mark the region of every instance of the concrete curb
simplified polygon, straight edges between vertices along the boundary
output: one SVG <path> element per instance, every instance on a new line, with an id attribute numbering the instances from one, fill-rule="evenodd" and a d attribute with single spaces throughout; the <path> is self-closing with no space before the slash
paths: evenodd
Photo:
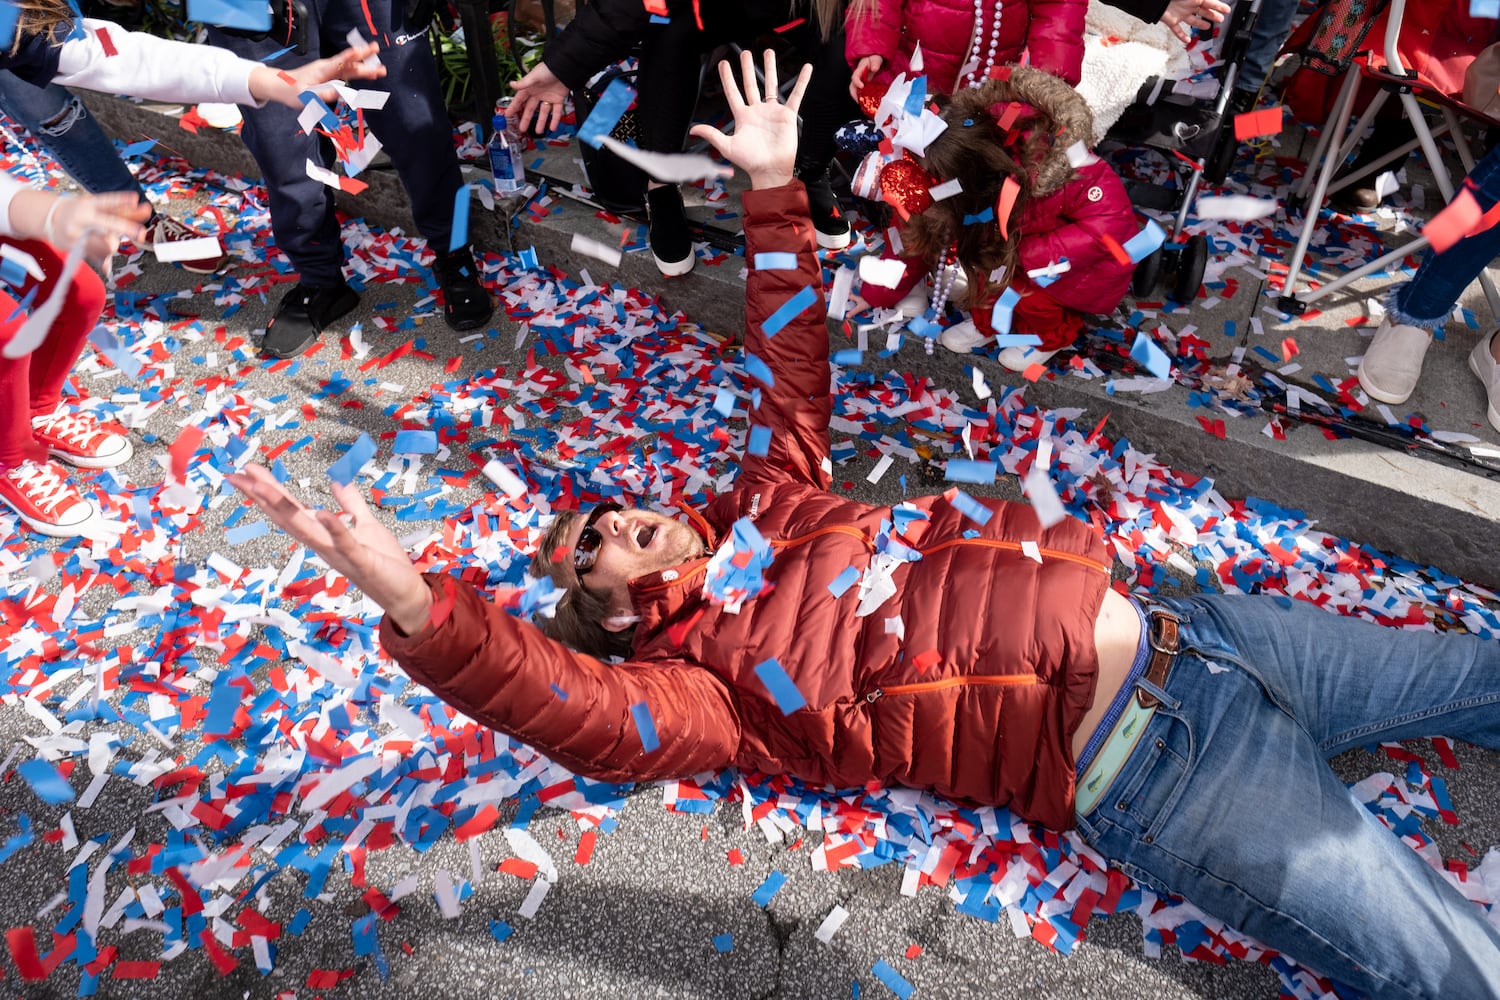
<path id="1" fill-rule="evenodd" d="M 1082 408 L 1089 424 L 1110 412 L 1110 434 L 1128 436 L 1137 448 L 1193 472 L 1214 478 L 1225 496 L 1256 496 L 1306 513 L 1320 528 L 1500 590 L 1500 474 L 1490 475 L 1355 440 L 1327 441 L 1315 427 L 1290 427 L 1284 443 L 1262 435 L 1263 420 L 1226 420 L 1226 441 L 1204 433 L 1182 387 L 1151 396 L 1106 395 L 1103 380 L 1086 381 L 1062 376 L 1029 387 L 1029 399 L 1042 406 Z M 663 281 L 645 253 L 627 254 L 612 278 L 615 283 L 646 289 L 715 332 L 736 334 L 743 326 L 742 282 L 736 262 L 697 267 L 690 276 Z M 120 137 L 157 136 L 196 166 L 253 177 L 260 172 L 236 135 L 210 129 L 194 134 L 176 127 L 176 117 L 159 109 L 102 94 L 84 93 L 85 102 L 109 131 Z M 572 249 L 575 232 L 612 243 L 619 231 L 584 210 L 536 220 L 521 214 L 508 229 L 503 212 L 473 214 L 471 238 L 494 249 L 534 246 L 543 262 L 573 271 L 608 267 Z M 356 198 L 339 194 L 339 207 L 382 227 L 414 229 L 405 195 L 393 172 L 372 171 L 366 178 L 371 187 Z M 968 382 L 960 370 L 969 360 L 940 353 L 929 365 L 941 368 L 950 385 Z M 1330 318 L 1325 325 L 1329 338 L 1354 338 Z M 1241 313 L 1258 308 L 1261 300 L 1250 295 L 1238 306 Z"/>

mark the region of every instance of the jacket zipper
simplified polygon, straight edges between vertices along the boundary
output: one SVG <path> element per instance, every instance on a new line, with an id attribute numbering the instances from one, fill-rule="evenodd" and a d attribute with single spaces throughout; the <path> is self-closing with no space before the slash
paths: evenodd
<path id="1" fill-rule="evenodd" d="M 967 677 L 954 677 L 936 681 L 894 685 L 875 689 L 864 696 L 865 703 L 872 704 L 882 696 L 919 693 L 973 685 L 984 686 L 1031 686 L 1038 683 L 1038 679 L 1033 675 L 1010 675 L 990 676 L 983 675 Z"/>

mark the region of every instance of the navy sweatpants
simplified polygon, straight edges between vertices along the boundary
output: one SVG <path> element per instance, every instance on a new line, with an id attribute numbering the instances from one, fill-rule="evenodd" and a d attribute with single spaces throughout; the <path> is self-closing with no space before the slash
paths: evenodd
<path id="1" fill-rule="evenodd" d="M 379 138 L 407 191 L 417 228 L 436 251 L 446 251 L 450 241 L 454 201 L 462 180 L 425 24 L 417 27 L 414 35 L 407 35 L 403 0 L 306 0 L 309 13 L 307 53 L 289 52 L 265 64 L 279 68 L 294 67 L 314 58 L 331 56 L 346 48 L 349 29 L 357 29 L 367 41 L 379 41 L 386 77 L 353 83 L 356 88 L 386 90 L 391 94 L 383 110 L 364 112 L 369 129 Z M 270 213 L 276 242 L 291 260 L 304 284 L 325 288 L 340 283 L 344 254 L 334 210 L 334 190 L 307 176 L 306 161 L 331 169 L 336 166 L 331 144 L 319 136 L 302 134 L 297 122 L 297 111 L 276 103 L 260 108 L 243 107 L 243 139 L 260 168 L 268 191 Z M 273 40 L 251 41 L 210 28 L 210 41 L 248 58 L 262 60 L 280 47 Z"/>

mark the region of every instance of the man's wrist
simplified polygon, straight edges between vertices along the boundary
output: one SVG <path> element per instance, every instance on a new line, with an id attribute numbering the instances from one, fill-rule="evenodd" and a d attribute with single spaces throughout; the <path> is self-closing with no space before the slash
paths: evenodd
<path id="1" fill-rule="evenodd" d="M 756 190 L 762 190 L 786 185 L 795 178 L 792 169 L 766 169 L 750 173 L 751 187 Z"/>
<path id="2" fill-rule="evenodd" d="M 421 588 L 420 598 L 414 595 L 413 601 L 404 601 L 399 605 L 387 609 L 386 613 L 399 633 L 408 637 L 415 635 L 423 631 L 429 624 L 433 602 L 431 591 L 424 583 Z"/>

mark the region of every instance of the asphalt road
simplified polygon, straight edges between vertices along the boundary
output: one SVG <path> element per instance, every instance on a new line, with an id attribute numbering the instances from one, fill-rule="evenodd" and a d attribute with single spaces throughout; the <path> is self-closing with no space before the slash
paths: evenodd
<path id="1" fill-rule="evenodd" d="M 375 924 L 380 956 L 358 955 L 350 926 L 369 909 L 348 874 L 335 867 L 323 898 L 304 900 L 305 875 L 284 871 L 266 882 L 258 909 L 273 921 L 288 922 L 305 905 L 312 915 L 300 935 L 282 934 L 269 975 L 258 973 L 248 947 L 237 948 L 238 967 L 223 979 L 200 948 L 163 963 L 154 981 L 101 979 L 98 996 L 184 998 L 216 996 L 439 997 L 883 997 L 890 993 L 870 972 L 883 959 L 915 985 L 917 997 L 1022 997 L 1261 998 L 1277 995 L 1278 977 L 1260 964 L 1184 962 L 1170 946 L 1162 958 L 1144 958 L 1140 922 L 1130 914 L 1092 922 L 1086 941 L 1065 958 L 999 924 L 964 916 L 935 888 L 903 897 L 898 866 L 832 873 L 811 870 L 807 858 L 814 841 L 770 844 L 733 803 L 706 815 L 679 815 L 664 810 L 660 788 L 643 787 L 629 795 L 614 832 L 601 836 L 589 865 L 574 864 L 580 827 L 563 811 L 543 809 L 528 827 L 561 871 L 532 920 L 517 915 L 533 883 L 494 869 L 514 852 L 499 830 L 514 816 L 515 800 L 505 801 L 496 830 L 477 838 L 482 877 L 454 920 L 442 917 L 431 893 L 440 868 L 465 879 L 471 870 L 470 848 L 447 835 L 423 854 L 401 844 L 367 855 L 365 880 L 386 889 L 413 875 L 421 888 L 399 902 L 400 913 Z M 318 433 L 316 441 L 280 455 L 293 481 L 305 480 L 315 499 L 337 443 L 390 429 L 389 411 L 436 382 L 464 379 L 480 368 L 515 365 L 533 342 L 516 349 L 516 327 L 498 313 L 494 336 L 466 344 L 429 314 L 415 330 L 436 361 L 408 355 L 359 378 L 341 398 L 364 406 L 324 405 L 316 422 L 303 426 L 296 411 L 338 369 L 350 374 L 354 363 L 337 361 L 335 337 L 294 373 L 231 363 L 211 332 L 222 309 L 200 294 L 169 303 L 177 313 L 200 313 L 209 340 L 183 343 L 170 357 L 179 388 L 136 426 L 137 454 L 118 479 L 141 485 L 160 483 L 164 448 L 213 388 L 194 380 L 227 375 L 240 396 L 265 414 L 291 415 L 283 427 L 263 430 L 261 447 Z M 19 812 L 31 816 L 37 839 L 1 864 L 0 924 L 36 928 L 39 951 L 72 901 L 43 912 L 51 899 L 69 890 L 67 866 L 75 851 L 44 840 L 66 810 L 40 803 L 24 781 L 9 773 L 0 788 L 0 840 L 16 831 Z M 1500 842 L 1500 754 L 1459 746 L 1460 770 L 1448 771 L 1421 745 L 1432 769 L 1446 775 L 1461 825 L 1426 824 L 1447 857 L 1468 857 Z M 79 841 L 106 836 L 110 848 L 133 826 L 135 853 L 168 841 L 171 828 L 148 788 L 115 776 L 91 808 L 70 810 Z M 273 533 L 229 545 L 223 525 L 238 503 L 226 497 L 172 546 L 178 565 L 202 568 L 216 551 L 241 566 L 277 569 L 287 562 L 288 542 Z M 410 332 L 378 333 L 377 317 L 416 314 L 427 290 L 416 284 L 385 284 L 368 292 L 354 316 L 374 357 L 412 339 Z M 15 696 L 0 705 L 0 751 L 25 761 L 47 729 Z M 201 748 L 194 733 L 177 737 L 171 751 L 131 724 L 89 722 L 74 731 L 80 740 L 108 731 L 134 740 L 120 755 L 133 760 L 149 749 L 191 757 Z M 65 964 L 43 982 L 22 981 L 13 963 L 2 962 L 4 991 L 23 997 L 75 996 L 81 990 L 79 969 Z M 119 947 L 119 960 L 155 961 L 163 953 L 160 929 L 113 927 L 97 943 Z M 860 498 L 890 504 L 902 496 L 895 477 L 865 483 L 872 459 L 861 455 L 839 470 Z M 252 298 L 224 324 L 227 339 L 250 336 L 265 325 L 276 296 Z M 11 540 L 6 592 L 13 596 L 45 546 Z M 150 261 L 131 292 L 168 293 L 183 287 L 182 272 Z M 115 590 L 99 586 L 83 593 L 73 625 L 110 615 Z M 959 358 L 916 359 L 941 385 L 968 385 Z M 1349 781 L 1393 765 L 1359 751 L 1336 762 Z M 755 906 L 750 895 L 773 868 L 790 876 L 768 907 Z M 830 945 L 814 940 L 813 931 L 836 904 L 851 914 Z M 150 629 L 109 634 L 115 647 L 149 645 Z M 353 971 L 334 987 L 308 985 L 318 969 Z M 83 382 L 100 395 L 123 380 L 84 371 Z M 114 902 L 128 879 L 119 868 L 106 879 L 105 905 Z M 212 899 L 235 913 L 248 879 Z M 201 634 L 194 639 L 206 664 L 218 653 Z M 128 883 L 172 888 L 165 879 L 131 875 Z M 513 932 L 502 942 L 492 933 L 492 921 L 505 921 Z M 478 490 L 456 490 L 453 503 L 473 503 Z M 71 784 L 81 792 L 88 772 L 81 762 Z M 50 591 L 78 577 L 72 562 Z M 722 953 L 712 939 L 728 934 L 733 945 Z M 251 676 L 259 691 L 268 676 L 262 666 Z M 415 530 L 385 514 L 399 535 Z M 456 372 L 443 371 L 448 357 L 463 359 Z M 726 855 L 737 848 L 745 862 L 730 865 Z M 1009 476 L 994 492 L 1017 491 Z M 538 358 L 561 371 L 562 358 Z"/>

